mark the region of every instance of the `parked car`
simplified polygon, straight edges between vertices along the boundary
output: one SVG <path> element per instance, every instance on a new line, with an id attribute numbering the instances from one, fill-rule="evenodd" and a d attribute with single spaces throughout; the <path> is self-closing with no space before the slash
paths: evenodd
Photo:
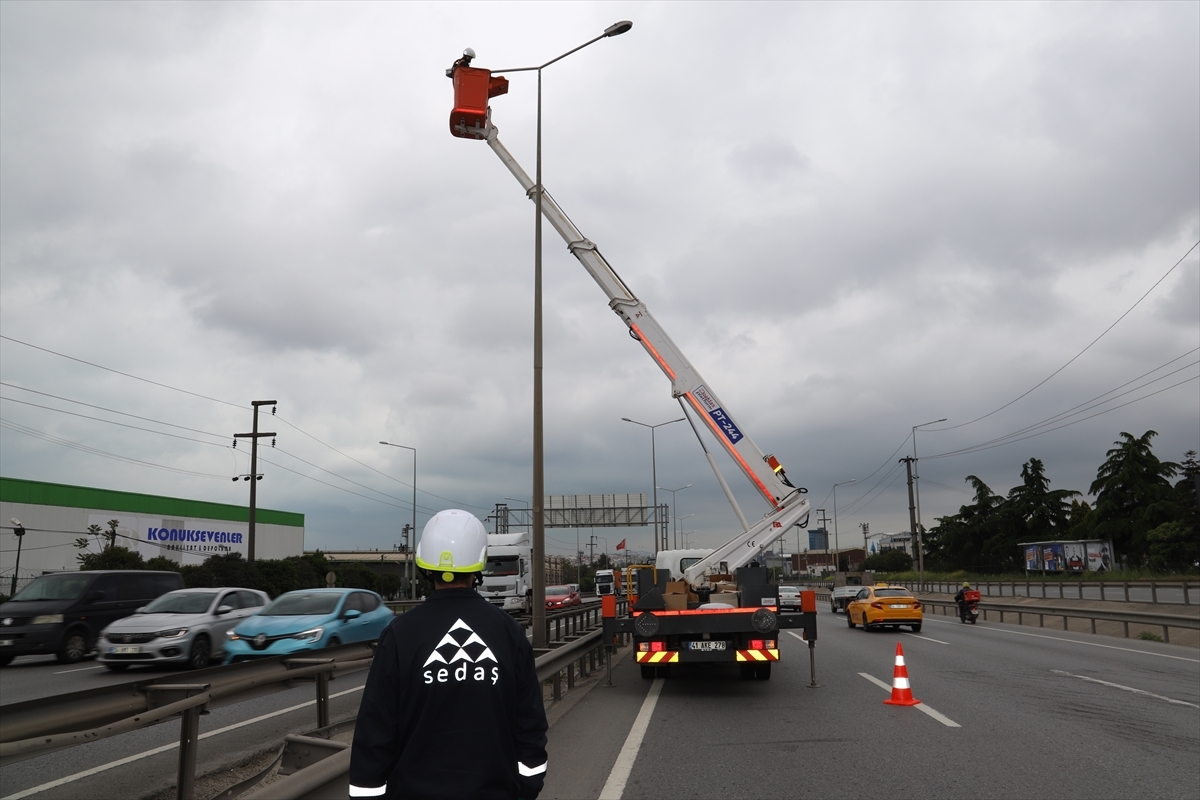
<path id="1" fill-rule="evenodd" d="M 0 666 L 8 665 L 18 655 L 53 654 L 63 663 L 76 663 L 92 652 L 100 631 L 113 622 L 131 614 L 158 596 L 184 586 L 183 578 L 178 572 L 97 570 L 56 573 L 42 576 L 34 580 L 0 607 Z"/>
<path id="2" fill-rule="evenodd" d="M 847 623 L 850 628 L 855 628 L 857 624 L 861 624 L 865 632 L 874 627 L 891 626 L 898 629 L 902 625 L 910 625 L 913 632 L 920 632 L 923 620 L 923 611 L 921 603 L 907 589 L 897 586 L 878 585 L 871 587 L 860 587 L 855 599 L 846 606 Z"/>
<path id="3" fill-rule="evenodd" d="M 798 587 L 780 585 L 779 590 L 778 601 L 780 610 L 800 610 L 801 606 L 800 591 Z"/>
<path id="4" fill-rule="evenodd" d="M 582 604 L 582 598 L 578 590 L 569 585 L 546 586 L 545 593 L 545 606 L 547 610 L 554 610 Z"/>
<path id="5" fill-rule="evenodd" d="M 395 616 L 377 593 L 366 590 L 339 588 L 299 590 L 282 594 L 256 614 L 242 621 L 228 632 L 224 648 L 227 664 L 264 657 L 270 657 L 376 639 Z"/>
<path id="6" fill-rule="evenodd" d="M 114 622 L 104 629 L 98 643 L 99 659 L 109 670 L 120 671 L 134 665 L 157 664 L 183 664 L 192 669 L 205 668 L 213 658 L 223 658 L 227 631 L 247 617 L 260 611 L 270 600 L 262 591 L 240 588 L 198 588 L 172 591 L 160 596 L 134 614 Z"/>

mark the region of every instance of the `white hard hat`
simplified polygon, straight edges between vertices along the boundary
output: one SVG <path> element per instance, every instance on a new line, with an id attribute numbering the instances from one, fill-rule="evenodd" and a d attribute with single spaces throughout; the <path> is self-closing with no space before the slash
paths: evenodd
<path id="1" fill-rule="evenodd" d="M 487 536 L 486 530 L 478 518 L 466 511 L 451 509 L 439 512 L 430 519 L 424 528 L 416 550 L 416 564 L 419 568 L 443 573 L 443 580 L 450 582 L 455 574 L 469 574 L 483 571 L 486 558 Z"/>

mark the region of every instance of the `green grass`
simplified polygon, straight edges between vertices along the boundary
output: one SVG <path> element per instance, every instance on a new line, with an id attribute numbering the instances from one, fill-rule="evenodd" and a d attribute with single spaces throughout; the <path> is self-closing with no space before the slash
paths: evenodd
<path id="1" fill-rule="evenodd" d="M 1163 642 L 1165 641 L 1163 637 L 1150 631 L 1144 631 L 1139 634 L 1137 638 L 1142 640 L 1159 642 Z"/>

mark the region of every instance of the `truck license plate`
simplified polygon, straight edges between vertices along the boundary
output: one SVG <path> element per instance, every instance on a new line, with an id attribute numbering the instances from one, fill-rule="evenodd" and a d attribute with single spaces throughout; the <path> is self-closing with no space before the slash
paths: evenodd
<path id="1" fill-rule="evenodd" d="M 141 653 L 141 648 L 138 646 L 117 646 L 110 648 L 110 654 L 137 654 Z"/>
<path id="2" fill-rule="evenodd" d="M 693 641 L 689 642 L 689 649 L 693 650 L 714 651 L 722 651 L 726 649 L 726 643 L 723 639 L 719 641 Z"/>
<path id="3" fill-rule="evenodd" d="M 13 646 L 15 640 L 9 639 L 0 639 L 0 647 L 4 647 Z"/>

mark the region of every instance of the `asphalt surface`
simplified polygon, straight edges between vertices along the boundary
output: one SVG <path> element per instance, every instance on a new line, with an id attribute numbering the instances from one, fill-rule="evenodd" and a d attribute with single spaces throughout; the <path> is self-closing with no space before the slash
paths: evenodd
<path id="1" fill-rule="evenodd" d="M 1200 780 L 1200 654 L 1193 648 L 983 622 L 975 626 L 928 616 L 922 634 L 847 629 L 844 616 L 820 612 L 816 689 L 811 688 L 807 645 L 786 633 L 780 641 L 784 660 L 775 665 L 771 681 L 742 681 L 733 666 L 679 670 L 665 681 L 644 681 L 629 657 L 614 665 L 612 688 L 600 681 L 563 708 L 550 731 L 550 762 L 544 798 L 596 798 L 608 787 L 609 795 L 628 798 L 921 797 L 1198 797 Z M 179 724 L 171 722 L 7 766 L 0 771 L 0 798 L 139 798 L 174 784 Z M 200 773 L 226 769 L 267 747 L 280 747 L 285 735 L 316 728 L 313 686 L 305 686 L 213 711 L 202 719 L 200 743 Z M 3 670 L 4 702 L 68 691 L 160 673 L 116 674 L 44 661 Z M 915 708 L 886 706 L 897 641 L 904 647 L 913 693 L 941 719 Z M 357 710 L 364 671 L 333 682 L 331 721 L 351 718 Z M 639 744 L 629 736 L 655 684 L 659 693 Z M 613 777 L 627 766 L 624 785 Z"/>
<path id="2" fill-rule="evenodd" d="M 625 798 L 970 797 L 1197 797 L 1200 782 L 1200 661 L 1195 650 L 1149 642 L 1132 643 L 1099 636 L 929 619 L 921 634 L 849 630 L 842 615 L 822 614 L 817 652 L 819 688 L 810 690 L 807 645 L 785 634 L 782 658 L 769 682 L 741 681 L 732 669 L 682 671 L 665 681 L 621 796 Z M 615 688 L 596 687 L 552 728 L 546 798 L 599 797 L 652 683 L 642 679 L 628 658 L 614 670 Z M 959 727 L 952 727 L 914 708 L 883 705 L 889 693 L 860 672 L 890 686 L 897 641 L 902 644 L 915 697 Z"/>

